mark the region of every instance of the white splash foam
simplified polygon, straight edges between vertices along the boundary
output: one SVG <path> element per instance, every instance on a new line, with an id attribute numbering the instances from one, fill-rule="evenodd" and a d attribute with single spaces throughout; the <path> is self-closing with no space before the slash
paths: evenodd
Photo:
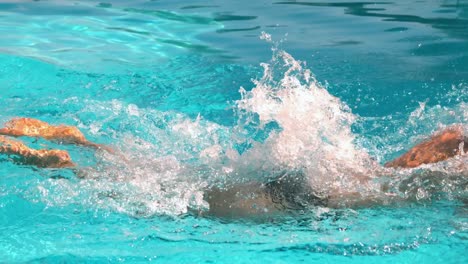
<path id="1" fill-rule="evenodd" d="M 246 154 L 250 160 L 257 160 L 261 157 L 268 156 L 266 169 L 283 168 L 289 170 L 300 170 L 306 173 L 313 188 L 321 193 L 327 193 L 341 189 L 358 188 L 357 183 L 361 181 L 358 176 L 372 176 L 371 169 L 375 166 L 369 156 L 353 144 L 354 136 L 350 129 L 355 118 L 348 107 L 322 87 L 312 76 L 309 70 L 303 68 L 302 63 L 294 59 L 290 54 L 280 50 L 275 52 L 273 60 L 276 64 L 262 64 L 264 71 L 263 77 L 255 82 L 256 86 L 248 92 L 241 88 L 242 99 L 236 103 L 243 115 L 257 115 L 260 128 L 271 122 L 277 123 L 281 129 L 280 132 L 271 134 L 265 142 L 252 149 Z M 278 79 L 277 75 L 278 68 L 285 68 L 284 74 Z M 243 118 L 249 121 L 256 118 Z"/>

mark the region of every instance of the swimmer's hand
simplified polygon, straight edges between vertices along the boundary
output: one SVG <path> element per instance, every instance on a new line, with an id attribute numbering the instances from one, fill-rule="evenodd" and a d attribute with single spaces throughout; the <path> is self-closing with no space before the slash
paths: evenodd
<path id="1" fill-rule="evenodd" d="M 70 156 L 68 152 L 61 150 L 48 150 L 42 149 L 40 150 L 32 149 L 23 144 L 23 143 L 0 136 L 0 153 L 5 154 L 18 156 L 21 162 L 28 165 L 32 165 L 43 168 L 57 168 L 74 167 L 75 165 L 72 161 Z"/>
<path id="2" fill-rule="evenodd" d="M 468 152 L 468 139 L 463 134 L 463 129 L 459 126 L 452 126 L 434 135 L 428 140 L 422 142 L 412 148 L 407 152 L 394 160 L 389 162 L 384 165 L 386 167 L 391 167 L 412 168 L 417 167 L 423 164 L 427 164 L 434 163 L 446 160 L 457 155 Z"/>

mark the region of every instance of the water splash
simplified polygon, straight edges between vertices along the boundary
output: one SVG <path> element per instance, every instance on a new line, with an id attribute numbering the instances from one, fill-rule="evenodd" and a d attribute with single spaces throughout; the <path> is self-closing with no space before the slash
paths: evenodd
<path id="1" fill-rule="evenodd" d="M 247 182 L 265 182 L 280 177 L 295 180 L 300 176 L 305 176 L 304 184 L 308 184 L 317 197 L 327 197 L 331 200 L 330 205 L 339 207 L 351 205 L 388 204 L 394 201 L 413 200 L 421 201 L 431 199 L 440 192 L 449 194 L 450 198 L 462 196 L 466 193 L 466 155 L 442 163 L 423 166 L 417 169 L 403 170 L 383 169 L 356 140 L 351 128 L 360 117 L 354 115 L 348 107 L 324 88 L 302 62 L 296 60 L 289 54 L 275 46 L 271 62 L 262 64 L 263 76 L 254 82 L 255 87 L 249 91 L 240 87 L 241 98 L 233 104 L 239 121 L 236 126 L 228 127 L 206 120 L 201 116 L 192 118 L 180 113 L 143 108 L 116 100 L 108 101 L 87 100 L 83 102 L 82 108 L 63 118 L 76 120 L 80 128 L 97 138 L 106 139 L 120 154 L 96 153 L 96 164 L 78 169 L 75 174 L 82 179 L 76 181 L 49 179 L 40 183 L 36 193 L 48 204 L 79 203 L 87 207 L 104 208 L 140 217 L 159 215 L 180 215 L 192 210 L 206 210 L 209 206 L 204 199 L 204 192 L 212 186 L 225 187 Z M 414 127 L 422 119 L 435 116 L 441 113 L 437 108 L 429 108 L 424 103 L 415 111 L 402 129 Z M 466 119 L 466 104 L 462 103 L 456 111 Z M 66 103 L 79 104 L 78 98 L 69 98 Z M 86 159 L 80 151 L 75 151 L 75 158 Z M 263 38 L 270 42 L 270 37 L 265 33 Z"/>
<path id="2" fill-rule="evenodd" d="M 351 126 L 356 118 L 347 106 L 321 86 L 308 69 L 304 69 L 304 63 L 296 60 L 285 51 L 273 49 L 274 54 L 271 64 L 262 63 L 264 73 L 262 78 L 254 81 L 256 87 L 248 92 L 241 88 L 242 99 L 236 103 L 242 120 L 247 120 L 247 123 L 256 123 L 259 129 L 274 121 L 280 128 L 280 131 L 271 133 L 264 143 L 259 144 L 246 154 L 249 160 L 256 160 L 266 157 L 264 169 L 271 170 L 281 168 L 286 170 L 301 171 L 307 175 L 309 182 L 313 189 L 326 195 L 333 191 L 338 191 L 345 188 L 349 191 L 356 191 L 358 183 L 369 176 L 375 175 L 371 172 L 376 166 L 375 162 L 362 150 L 354 144 L 355 137 L 351 131 Z"/>

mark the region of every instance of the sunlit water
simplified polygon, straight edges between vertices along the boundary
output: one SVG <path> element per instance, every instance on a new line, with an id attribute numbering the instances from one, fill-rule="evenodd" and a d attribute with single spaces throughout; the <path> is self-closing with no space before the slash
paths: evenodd
<path id="1" fill-rule="evenodd" d="M 261 1 L 6 1 L 0 2 L 0 102 L 2 106 L 1 123 L 18 116 L 35 117 L 55 124 L 77 125 L 92 141 L 111 145 L 121 154 L 115 155 L 73 146 L 64 146 L 42 140 L 22 139 L 31 146 L 67 149 L 79 167 L 75 170 L 40 169 L 12 163 L 8 156 L 0 156 L 0 262 L 78 262 L 141 262 L 152 261 L 186 263 L 286 263 L 306 261 L 373 263 L 463 263 L 467 261 L 467 156 L 413 170 L 387 170 L 381 166 L 433 132 L 455 123 L 468 130 L 468 3 L 464 1 L 373 2 Z M 313 206 L 305 210 L 260 218 L 218 218 L 202 214 L 210 208 L 203 195 L 209 188 L 255 182 L 265 182 L 278 177 L 292 177 L 302 174 L 317 196 L 354 192 L 375 203 L 362 207 L 344 198 L 339 209 Z M 370 177 L 364 184 L 355 175 Z"/>

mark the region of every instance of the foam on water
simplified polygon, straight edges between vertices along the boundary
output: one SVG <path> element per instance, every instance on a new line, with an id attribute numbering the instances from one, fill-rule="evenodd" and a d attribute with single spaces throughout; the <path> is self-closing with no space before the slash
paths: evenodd
<path id="1" fill-rule="evenodd" d="M 193 120 L 182 114 L 145 109 L 141 109 L 134 105 L 125 105 L 115 100 L 110 102 L 87 101 L 86 108 L 79 113 L 85 115 L 89 111 L 93 112 L 99 110 L 100 114 L 107 116 L 105 120 L 93 123 L 85 128 L 96 134 L 103 133 L 111 134 L 114 141 L 113 147 L 117 150 L 119 154 L 97 153 L 97 162 L 90 167 L 78 168 L 77 175 L 82 178 L 78 181 L 58 180 L 47 181 L 45 184 L 61 188 L 56 194 L 60 196 L 72 197 L 75 202 L 85 203 L 92 207 L 96 205 L 137 216 L 147 216 L 157 214 L 166 214 L 170 215 L 186 213 L 188 208 L 203 208 L 207 206 L 202 197 L 204 188 L 208 185 L 207 178 L 218 169 L 216 165 L 208 166 L 204 164 L 207 159 L 215 159 L 216 151 L 227 142 L 222 138 L 227 129 L 216 124 L 200 120 Z M 119 126 L 114 129 L 108 125 L 118 122 Z M 47 200 L 58 200 L 49 196 L 54 195 L 49 192 Z"/>

